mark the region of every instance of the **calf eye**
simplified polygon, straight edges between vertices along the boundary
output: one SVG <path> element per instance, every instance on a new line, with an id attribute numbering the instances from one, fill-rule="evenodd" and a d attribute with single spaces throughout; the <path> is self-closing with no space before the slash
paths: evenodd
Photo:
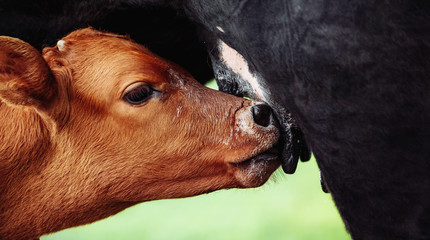
<path id="1" fill-rule="evenodd" d="M 154 90 L 149 86 L 145 84 L 142 84 L 132 89 L 124 94 L 123 99 L 127 102 L 133 105 L 139 105 L 145 102 L 150 99 L 153 94 Z"/>

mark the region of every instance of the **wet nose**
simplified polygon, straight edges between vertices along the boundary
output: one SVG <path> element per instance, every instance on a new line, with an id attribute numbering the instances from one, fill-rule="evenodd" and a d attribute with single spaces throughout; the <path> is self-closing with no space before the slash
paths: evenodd
<path id="1" fill-rule="evenodd" d="M 259 125 L 264 127 L 268 127 L 269 125 L 273 124 L 274 119 L 272 110 L 269 105 L 264 104 L 260 104 L 252 107 L 251 108 L 251 112 L 255 123 Z"/>

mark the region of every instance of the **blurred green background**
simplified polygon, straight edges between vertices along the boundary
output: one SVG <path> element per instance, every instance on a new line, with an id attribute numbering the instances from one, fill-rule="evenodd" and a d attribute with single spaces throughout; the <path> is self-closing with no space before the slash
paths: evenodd
<path id="1" fill-rule="evenodd" d="M 314 158 L 308 162 L 299 164 L 297 171 L 294 175 L 284 175 L 280 169 L 274 175 L 264 186 L 254 189 L 237 189 L 223 190 L 212 193 L 190 198 L 152 201 L 143 203 L 130 208 L 116 215 L 89 225 L 64 230 L 54 234 L 43 236 L 40 240 L 196 240 L 314 240 L 344 240 L 351 239 L 347 233 L 330 195 L 322 192 L 319 179 L 319 172 Z M 209 86 L 217 87 L 213 81 Z"/>

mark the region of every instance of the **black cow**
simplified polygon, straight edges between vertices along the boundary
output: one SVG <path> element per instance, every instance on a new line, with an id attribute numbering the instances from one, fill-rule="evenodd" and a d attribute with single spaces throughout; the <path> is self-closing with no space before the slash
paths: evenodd
<path id="1" fill-rule="evenodd" d="M 313 0 L 250 0 L 246 1 L 208 0 L 188 0 L 80 1 L 66 0 L 58 1 L 0 0 L 0 35 L 19 37 L 35 46 L 51 44 L 71 30 L 88 25 L 117 33 L 126 33 L 158 54 L 180 64 L 203 82 L 215 74 L 221 90 L 237 95 L 263 100 L 272 106 L 284 130 L 283 170 L 288 173 L 294 173 L 299 155 L 304 161 L 310 157 L 299 126 L 317 160 L 321 172 L 348 229 L 354 239 L 430 239 L 430 86 L 430 2 L 424 0 L 348 1 Z M 213 69 L 207 65 L 209 55 Z"/>

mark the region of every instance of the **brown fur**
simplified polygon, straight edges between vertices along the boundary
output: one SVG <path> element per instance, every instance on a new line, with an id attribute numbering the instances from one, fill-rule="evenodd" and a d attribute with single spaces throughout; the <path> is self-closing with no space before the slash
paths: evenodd
<path id="1" fill-rule="evenodd" d="M 263 184 L 279 165 L 278 161 L 269 161 L 257 164 L 244 161 L 271 148 L 276 143 L 279 133 L 273 125 L 264 128 L 254 123 L 249 108 L 257 103 L 208 89 L 198 84 L 192 77 L 177 66 L 158 57 L 125 37 L 84 29 L 75 32 L 64 38 L 64 46 L 43 49 L 43 55 L 23 41 L 6 37 L 0 38 L 0 239 L 31 239 L 47 233 L 78 225 L 85 224 L 111 215 L 139 202 L 157 199 L 187 197 L 224 188 L 241 187 L 255 187 Z M 123 100 L 124 89 L 136 82 L 145 82 L 158 91 L 156 96 L 139 106 L 133 106 Z"/>

